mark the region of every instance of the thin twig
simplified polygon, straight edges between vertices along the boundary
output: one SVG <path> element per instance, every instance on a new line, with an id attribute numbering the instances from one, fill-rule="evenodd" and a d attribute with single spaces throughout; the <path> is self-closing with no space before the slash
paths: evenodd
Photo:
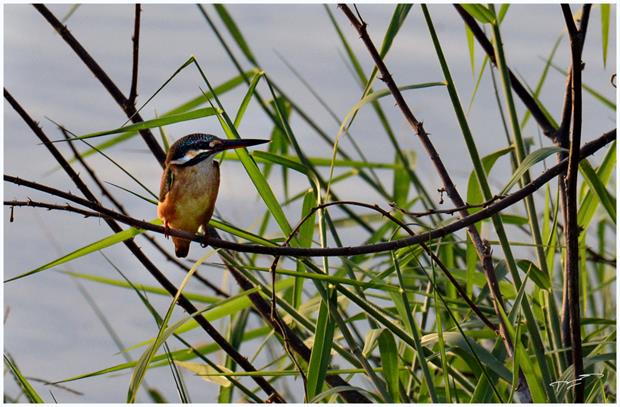
<path id="1" fill-rule="evenodd" d="M 562 147 L 569 149 L 569 133 L 572 116 L 572 84 L 571 80 L 574 67 L 572 61 L 571 61 L 566 78 L 565 93 L 560 126 L 557 132 L 556 138 L 556 142 Z M 586 4 L 583 8 L 578 31 L 582 37 L 582 41 L 580 43 L 580 49 L 582 52 L 589 19 L 591 5 Z M 559 153 L 562 160 L 567 154 L 565 150 Z M 577 30 L 577 29 L 573 20 L 572 23 L 573 29 Z"/>
<path id="2" fill-rule="evenodd" d="M 4 201 L 4 206 L 7 206 L 11 208 L 18 207 L 37 207 L 52 210 L 58 210 L 76 213 L 88 217 L 104 218 L 107 216 L 97 211 L 90 211 L 75 207 L 68 204 L 62 205 L 28 199 L 27 201 L 13 200 Z M 607 258 L 598 253 L 590 247 L 586 247 L 586 251 L 589 255 L 588 260 L 594 262 L 616 267 L 616 258 Z M 313 211 L 332 205 L 345 204 L 349 202 L 344 201 L 340 201 L 336 202 L 331 202 L 312 209 Z M 307 218 L 303 218 L 300 224 L 305 222 Z M 562 225 L 558 224 L 558 229 L 563 229 Z M 220 295 L 227 297 L 230 295 L 223 293 Z M 296 233 L 297 227 L 292 233 L 293 236 Z M 373 204 L 373 208 L 377 209 L 377 206 Z M 352 202 L 350 203 L 362 204 L 358 202 Z"/>
<path id="3" fill-rule="evenodd" d="M 72 206 L 68 204 L 62 205 L 49 203 L 45 202 L 35 201 L 28 199 L 24 201 L 16 200 L 4 201 L 4 206 L 17 207 L 30 207 L 43 208 L 49 210 L 59 210 L 74 213 L 80 214 L 86 218 L 90 217 L 105 218 L 102 214 L 96 211 L 92 211 L 86 210 Z"/>
<path id="4" fill-rule="evenodd" d="M 4 181 L 24 186 L 66 199 L 101 213 L 103 217 L 114 219 L 125 224 L 161 234 L 165 234 L 201 243 L 205 243 L 216 248 L 248 253 L 301 257 L 350 256 L 383 252 L 406 247 L 449 235 L 490 217 L 510 206 L 521 201 L 524 197 L 532 194 L 561 173 L 568 165 L 568 158 L 550 168 L 527 185 L 486 208 L 443 227 L 420 233 L 415 236 L 391 241 L 365 245 L 354 246 L 319 248 L 306 248 L 267 246 L 252 244 L 243 244 L 215 238 L 194 234 L 181 230 L 167 228 L 141 220 L 129 217 L 69 193 L 35 182 L 4 174 Z M 580 159 L 585 159 L 616 139 L 615 129 L 590 142 L 585 144 L 581 150 Z"/>
<path id="5" fill-rule="evenodd" d="M 130 105 L 128 100 L 117 86 L 90 55 L 81 44 L 71 33 L 51 12 L 44 4 L 34 4 L 34 6 L 60 35 L 63 39 L 72 49 L 106 89 L 127 115 L 135 123 L 142 122 L 143 120 L 133 105 Z M 139 131 L 142 137 L 147 145 L 162 167 L 163 167 L 165 159 L 165 153 L 149 129 L 144 129 Z"/>
<path id="6" fill-rule="evenodd" d="M 134 31 L 132 38 L 133 47 L 132 70 L 131 83 L 129 95 L 127 103 L 135 109 L 135 103 L 137 95 L 138 70 L 139 58 L 139 50 L 140 28 L 141 5 L 136 3 L 135 8 Z"/>
<path id="7" fill-rule="evenodd" d="M 461 207 L 457 207 L 444 209 L 431 209 L 422 212 L 418 212 L 408 211 L 400 207 L 395 203 L 390 203 L 389 205 L 396 210 L 406 215 L 417 218 L 441 213 L 442 214 L 446 214 L 453 215 L 454 213 L 462 211 L 467 209 L 478 208 L 485 208 L 492 204 L 492 203 L 505 197 L 505 195 L 495 195 L 490 199 L 482 203 L 478 204 L 471 204 L 467 203 Z"/>

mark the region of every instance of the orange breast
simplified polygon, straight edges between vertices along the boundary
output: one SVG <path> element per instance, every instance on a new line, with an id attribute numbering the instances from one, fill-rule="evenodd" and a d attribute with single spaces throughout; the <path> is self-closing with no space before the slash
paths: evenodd
<path id="1" fill-rule="evenodd" d="M 190 167 L 180 167 L 174 166 L 172 170 L 174 175 L 172 187 L 165 197 L 164 201 L 158 204 L 158 216 L 172 228 L 180 229 L 195 233 L 201 225 L 206 225 L 212 216 L 219 187 L 219 166 L 217 161 L 208 160 Z"/>

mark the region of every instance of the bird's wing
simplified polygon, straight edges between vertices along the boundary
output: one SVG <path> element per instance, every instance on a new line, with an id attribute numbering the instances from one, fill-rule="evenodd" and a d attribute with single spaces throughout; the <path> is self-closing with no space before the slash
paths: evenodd
<path id="1" fill-rule="evenodd" d="M 161 178 L 160 191 L 159 201 L 162 202 L 165 200 L 166 195 L 172 187 L 174 180 L 174 174 L 171 168 L 167 166 Z"/>

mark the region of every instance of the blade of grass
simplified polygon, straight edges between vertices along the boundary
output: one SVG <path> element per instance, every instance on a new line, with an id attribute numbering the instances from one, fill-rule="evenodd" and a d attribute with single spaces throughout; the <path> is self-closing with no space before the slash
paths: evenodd
<path id="1" fill-rule="evenodd" d="M 56 383 L 62 383 L 79 380 L 92 377 L 96 377 L 101 375 L 120 372 L 124 370 L 133 368 L 137 365 L 137 360 L 116 365 L 103 369 L 75 376 L 55 382 Z M 248 331 L 244 335 L 243 341 L 248 342 L 263 337 L 272 330 L 265 326 Z M 193 359 L 197 357 L 195 353 L 190 352 L 186 349 L 182 349 L 171 353 L 174 360 L 184 361 Z M 221 348 L 215 343 L 210 343 L 196 347 L 198 353 L 205 355 L 217 352 Z M 150 368 L 167 366 L 167 355 L 163 353 L 155 356 L 151 359 Z"/>
<path id="2" fill-rule="evenodd" d="M 466 112 L 466 116 L 469 116 L 469 114 L 471 110 L 480 86 L 483 75 L 485 71 L 485 69 L 488 63 L 488 56 L 485 55 L 483 59 L 473 91 L 468 104 Z"/>
<path id="3" fill-rule="evenodd" d="M 316 218 L 316 214 L 314 212 L 307 221 L 300 227 L 299 234 L 300 247 L 311 247 Z M 305 193 L 302 208 L 301 219 L 304 219 L 310 212 L 316 203 L 318 198 L 313 189 Z M 293 291 L 292 306 L 298 310 L 302 303 L 303 286 L 305 280 L 300 277 L 296 277 Z M 297 273 L 305 273 L 306 269 L 303 262 L 297 262 Z"/>
<path id="4" fill-rule="evenodd" d="M 327 370 L 331 356 L 332 344 L 334 336 L 335 325 L 333 321 L 330 321 L 329 308 L 325 301 L 321 301 L 314 338 L 310 359 L 307 370 L 307 393 L 306 398 L 310 400 L 314 399 L 322 390 Z"/>
<path id="5" fill-rule="evenodd" d="M 506 321 L 508 328 L 508 332 L 515 346 L 515 357 L 519 357 L 519 364 L 527 381 L 532 399 L 533 403 L 542 403 L 546 402 L 547 398 L 541 384 L 544 381 L 535 373 L 535 369 L 519 338 L 516 337 L 513 324 L 503 310 L 501 310 L 501 317 Z"/>
<path id="6" fill-rule="evenodd" d="M 596 193 L 591 188 L 580 202 L 577 218 L 578 218 L 578 224 L 586 230 L 587 230 L 592 220 L 600 201 Z M 598 169 L 596 171 L 596 176 L 604 186 L 608 183 L 615 167 L 616 159 L 616 142 L 614 141 L 610 146 Z M 584 237 L 585 233 L 580 236 Z"/>
<path id="7" fill-rule="evenodd" d="M 611 195 L 598 177 L 597 174 L 587 160 L 584 160 L 579 163 L 579 169 L 591 190 L 595 193 L 598 199 L 608 214 L 612 222 L 616 225 L 616 201 Z"/>
<path id="8" fill-rule="evenodd" d="M 129 189 L 113 183 L 112 182 L 104 181 L 105 183 L 130 194 L 140 199 L 153 205 L 158 205 L 158 200 L 156 199 L 151 199 L 145 196 L 133 191 Z"/>
<path id="9" fill-rule="evenodd" d="M 238 109 L 234 122 L 234 126 L 238 128 L 241 123 L 241 121 L 254 94 L 257 85 L 260 80 L 264 75 L 264 71 L 258 71 L 254 76 L 251 81 L 247 91 Z"/>
<path id="10" fill-rule="evenodd" d="M 401 403 L 400 394 L 399 365 L 399 356 L 396 342 L 391 332 L 383 328 L 377 339 L 380 352 L 381 365 L 383 368 L 382 372 L 392 398 L 392 403 Z"/>
<path id="11" fill-rule="evenodd" d="M 184 368 L 198 376 L 199 376 L 205 381 L 214 383 L 223 388 L 230 388 L 232 383 L 224 376 L 213 368 L 207 365 L 199 363 L 182 361 L 175 361 L 175 364 L 183 368 Z M 224 372 L 221 373 L 233 373 L 229 370 L 220 365 L 220 369 Z"/>
<path id="12" fill-rule="evenodd" d="M 198 314 L 201 314 L 210 321 L 215 321 L 235 314 L 251 307 L 252 303 L 248 296 L 260 291 L 257 287 L 253 289 L 246 290 L 227 298 L 214 303 L 198 311 Z M 190 331 L 199 327 L 195 321 L 189 316 L 185 316 L 169 327 L 165 334 L 168 336 L 173 333 L 177 335 Z M 279 280 L 276 284 L 276 292 L 283 291 L 292 287 L 294 282 L 292 278 L 290 279 Z M 151 338 L 130 347 L 126 350 L 131 350 L 155 343 L 158 338 Z"/>
<path id="13" fill-rule="evenodd" d="M 215 115 L 218 113 L 216 108 L 201 108 L 187 112 L 164 116 L 154 119 L 110 130 L 91 133 L 69 139 L 70 140 L 80 140 L 127 132 L 132 132 L 141 130 L 155 128 L 175 123 L 188 121 Z M 62 142 L 68 140 L 55 140 L 55 142 Z"/>
<path id="14" fill-rule="evenodd" d="M 610 4 L 600 4 L 601 20 L 601 42 L 603 58 L 603 65 L 606 66 L 609 38 L 610 16 Z"/>
<path id="15" fill-rule="evenodd" d="M 538 99 L 543 86 L 546 80 L 551 63 L 564 36 L 563 34 L 559 35 L 554 44 L 549 55 L 546 60 L 545 65 L 537 84 L 532 94 L 535 99 Z M 519 126 L 523 129 L 529 120 L 531 116 L 531 112 L 527 109 Z"/>
<path id="16" fill-rule="evenodd" d="M 495 14 L 490 11 L 487 7 L 481 4 L 462 4 L 461 6 L 473 17 L 480 22 L 484 24 L 489 23 L 495 23 Z"/>
<path id="17" fill-rule="evenodd" d="M 239 47 L 242 51 L 245 56 L 253 65 L 257 66 L 258 64 L 246 41 L 238 27 L 233 19 L 228 12 L 226 8 L 223 4 L 214 4 L 214 7 L 225 25 Z"/>
<path id="18" fill-rule="evenodd" d="M 292 229 L 281 207 L 269 185 L 269 184 L 260 171 L 256 163 L 244 147 L 235 150 L 245 168 L 247 173 L 257 189 L 258 192 L 265 204 L 285 235 L 289 235 Z M 239 139 L 240 137 L 234 125 L 227 114 L 217 96 L 214 94 L 215 100 L 221 112 L 216 110 L 217 117 L 224 131 L 229 139 Z M 213 89 L 198 62 L 194 59 L 194 63 L 204 81 L 213 93 Z"/>
<path id="19" fill-rule="evenodd" d="M 452 402 L 452 397 L 449 378 L 448 359 L 446 354 L 442 320 L 443 317 L 438 298 L 438 294 L 436 290 L 433 290 L 433 297 L 435 305 L 435 317 L 436 321 L 435 325 L 437 329 L 439 351 L 443 373 L 445 397 L 448 403 Z M 437 273 L 435 267 L 432 270 L 432 285 L 437 287 L 436 277 Z M 448 268 L 451 265 L 447 264 Z"/>
<path id="20" fill-rule="evenodd" d="M 36 391 L 29 382 L 23 375 L 12 358 L 5 351 L 4 356 L 4 360 L 5 364 L 8 368 L 14 378 L 27 398 L 31 403 L 45 403 L 45 402 Z"/>
<path id="21" fill-rule="evenodd" d="M 62 25 L 63 24 L 66 24 L 69 19 L 77 10 L 80 6 L 80 4 L 73 4 L 66 13 L 61 20 Z"/>
<path id="22" fill-rule="evenodd" d="M 128 289 L 136 289 L 141 292 L 154 294 L 168 297 L 169 293 L 164 289 L 157 286 L 154 286 L 142 284 L 128 283 L 127 281 L 89 274 L 63 270 L 58 271 L 66 275 L 82 280 L 95 282 L 101 284 Z M 221 297 L 214 297 L 192 292 L 185 292 L 184 294 L 188 299 L 202 303 L 211 304 L 221 301 Z"/>
<path id="23" fill-rule="evenodd" d="M 523 158 L 511 177 L 499 194 L 502 195 L 506 195 L 515 184 L 519 183 L 532 166 L 551 155 L 563 151 L 567 151 L 563 147 L 544 147 L 534 151 Z"/>
<path id="24" fill-rule="evenodd" d="M 248 318 L 250 314 L 250 308 L 239 313 L 235 317 L 231 318 L 231 331 L 229 334 L 229 341 L 234 348 L 239 351 L 242 344 L 244 334 L 248 327 Z M 221 387 L 218 396 L 218 403 L 232 403 L 233 399 L 233 395 L 234 387 Z M 236 371 L 237 363 L 227 354 L 224 369 L 220 369 L 224 372 L 228 371 L 229 372 Z"/>
<path id="25" fill-rule="evenodd" d="M 391 253 L 392 260 L 398 279 L 401 290 L 401 299 L 406 315 L 406 326 L 410 334 L 414 340 L 417 357 L 424 376 L 424 380 L 431 399 L 434 403 L 438 402 L 436 391 L 425 357 L 419 329 L 413 317 L 413 311 L 403 287 L 405 286 L 398 259 L 393 250 Z M 389 379 L 387 384 L 390 384 Z"/>
<path id="26" fill-rule="evenodd" d="M 472 75 L 475 79 L 475 40 L 472 32 L 467 25 L 464 25 L 468 47 L 471 68 L 472 72 Z M 474 95 L 476 93 L 475 89 L 474 91 Z"/>
<path id="27" fill-rule="evenodd" d="M 400 164 L 397 164 L 378 162 L 358 161 L 350 160 L 334 160 L 333 167 L 354 168 L 360 169 L 367 168 L 393 170 L 404 170 L 404 165 Z M 279 158 L 281 158 L 287 162 L 301 163 L 301 160 L 297 156 L 276 154 L 262 151 L 253 151 L 252 156 L 260 163 L 265 163 L 272 162 L 277 163 Z M 308 157 L 308 160 L 314 165 L 318 167 L 327 167 L 332 165 L 332 162 L 330 158 L 318 157 Z M 233 153 L 225 153 L 224 155 L 227 159 L 238 160 L 238 158 L 234 158 Z M 304 171 L 298 170 L 301 172 L 306 172 Z"/>

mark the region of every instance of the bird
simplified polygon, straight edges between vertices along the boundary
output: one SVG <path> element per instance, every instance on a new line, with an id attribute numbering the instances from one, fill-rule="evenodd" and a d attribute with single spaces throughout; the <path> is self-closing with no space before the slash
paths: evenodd
<path id="1" fill-rule="evenodd" d="M 168 150 L 165 161 L 164 169 L 161 179 L 159 200 L 157 210 L 157 215 L 163 222 L 166 231 L 171 228 L 183 230 L 195 234 L 202 225 L 206 236 L 208 223 L 212 216 L 217 198 L 220 181 L 219 163 L 215 159 L 215 155 L 225 150 L 252 146 L 269 142 L 269 140 L 255 139 L 221 139 L 212 134 L 194 133 L 185 136 L 176 141 Z M 187 256 L 191 241 L 186 239 L 172 236 L 176 257 L 183 258 Z"/>

